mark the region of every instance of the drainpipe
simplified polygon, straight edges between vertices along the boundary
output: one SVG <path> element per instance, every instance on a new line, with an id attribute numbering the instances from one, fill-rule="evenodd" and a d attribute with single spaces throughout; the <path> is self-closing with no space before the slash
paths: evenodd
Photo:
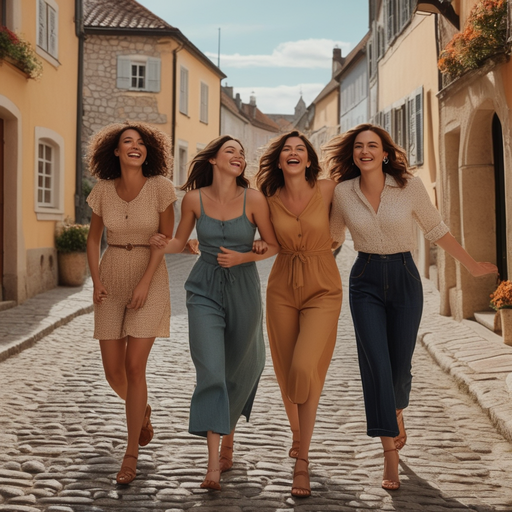
<path id="1" fill-rule="evenodd" d="M 172 119 L 171 134 L 173 149 L 173 153 L 174 161 L 176 158 L 176 142 L 175 138 L 176 128 L 176 120 L 177 116 L 176 113 L 178 108 L 177 101 L 177 53 L 183 48 L 184 44 L 182 43 L 173 50 L 173 75 L 172 98 L 173 106 L 172 115 Z M 174 172 L 173 173 L 173 180 L 175 179 Z"/>
<path id="2" fill-rule="evenodd" d="M 75 222 L 82 223 L 83 219 L 83 208 L 82 185 L 83 174 L 82 165 L 82 134 L 83 112 L 83 68 L 84 46 L 83 11 L 83 0 L 75 0 L 75 32 L 78 39 L 78 57 L 77 90 L 76 132 L 76 147 L 75 192 Z"/>

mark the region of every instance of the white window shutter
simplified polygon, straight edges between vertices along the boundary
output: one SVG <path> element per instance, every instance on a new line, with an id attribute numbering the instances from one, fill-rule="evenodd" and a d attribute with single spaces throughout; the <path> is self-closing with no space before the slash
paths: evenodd
<path id="1" fill-rule="evenodd" d="M 417 165 L 417 146 L 416 123 L 416 105 L 415 98 L 413 97 L 408 100 L 408 133 L 409 137 L 408 146 L 408 154 L 409 164 L 413 166 Z"/>
<path id="2" fill-rule="evenodd" d="M 179 98 L 180 106 L 180 110 L 183 114 L 188 115 L 188 71 L 185 67 L 181 67 L 180 74 L 180 100 Z"/>
<path id="3" fill-rule="evenodd" d="M 46 10 L 47 6 L 46 2 L 43 0 L 38 0 L 38 22 L 37 45 L 47 51 L 47 14 Z"/>
<path id="4" fill-rule="evenodd" d="M 415 105 L 416 115 L 415 119 L 416 123 L 417 153 L 416 158 L 417 159 L 416 164 L 419 165 L 423 164 L 424 156 L 424 146 L 423 113 L 423 89 L 420 92 L 416 94 L 414 99 Z"/>
<path id="5" fill-rule="evenodd" d="M 147 65 L 147 90 L 153 92 L 160 92 L 161 61 L 159 58 L 148 58 Z"/>
<path id="6" fill-rule="evenodd" d="M 209 90 L 208 85 L 202 82 L 201 83 L 201 93 L 200 116 L 200 120 L 205 123 L 208 123 L 208 94 Z"/>
<path id="7" fill-rule="evenodd" d="M 48 6 L 48 53 L 55 58 L 59 57 L 58 56 L 58 19 L 57 12 L 50 6 Z"/>
<path id="8" fill-rule="evenodd" d="M 116 86 L 120 89 L 130 89 L 131 73 L 131 64 L 130 59 L 124 56 L 118 56 L 117 63 L 117 82 Z"/>

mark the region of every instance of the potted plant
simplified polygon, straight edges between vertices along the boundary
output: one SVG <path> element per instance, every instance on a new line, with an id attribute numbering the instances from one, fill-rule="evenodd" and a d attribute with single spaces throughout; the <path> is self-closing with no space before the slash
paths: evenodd
<path id="1" fill-rule="evenodd" d="M 31 45 L 4 26 L 0 26 L 0 60 L 5 60 L 21 70 L 28 78 L 35 79 L 41 78 L 42 70 L 42 66 L 41 62 L 37 57 Z"/>
<path id="2" fill-rule="evenodd" d="M 508 345 L 512 345 L 512 281 L 506 280 L 501 282 L 495 292 L 490 295 L 491 299 L 490 306 L 494 309 L 499 312 L 501 320 L 502 334 L 504 342 Z"/>
<path id="3" fill-rule="evenodd" d="M 83 284 L 88 274 L 88 270 L 86 253 L 87 239 L 89 229 L 89 225 L 71 224 L 64 224 L 58 229 L 55 240 L 55 246 L 58 252 L 58 260 L 59 284 L 67 286 L 79 286 Z"/>

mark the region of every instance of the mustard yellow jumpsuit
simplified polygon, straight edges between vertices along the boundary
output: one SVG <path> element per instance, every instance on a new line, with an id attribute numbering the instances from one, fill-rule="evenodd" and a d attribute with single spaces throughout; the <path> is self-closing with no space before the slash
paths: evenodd
<path id="1" fill-rule="evenodd" d="M 294 215 L 283 205 L 278 193 L 268 198 L 273 226 L 282 249 L 275 261 L 268 281 L 266 310 L 268 335 L 275 373 L 280 387 L 291 424 L 292 431 L 299 431 L 299 426 L 288 411 L 291 404 L 302 404 L 308 400 L 312 383 L 316 381 L 315 389 L 322 389 L 335 345 L 338 319 L 340 312 L 342 299 L 341 278 L 331 250 L 332 241 L 329 228 L 329 213 L 317 184 L 315 193 L 306 207 L 299 216 Z"/>

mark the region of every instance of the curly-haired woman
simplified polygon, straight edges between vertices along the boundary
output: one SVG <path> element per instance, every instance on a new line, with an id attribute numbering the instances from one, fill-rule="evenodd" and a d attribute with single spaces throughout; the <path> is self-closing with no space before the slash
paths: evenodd
<path id="1" fill-rule="evenodd" d="M 331 218 L 331 232 L 335 241 L 342 243 L 346 226 L 350 230 L 358 256 L 351 270 L 349 290 L 350 307 L 355 330 L 367 422 L 367 434 L 371 437 L 380 437 L 384 452 L 384 472 L 382 487 L 388 490 L 399 489 L 399 450 L 405 445 L 406 437 L 403 421 L 403 409 L 408 406 L 412 379 L 411 363 L 422 312 L 423 300 L 421 279 L 410 252 L 415 246 L 414 221 L 419 225 L 427 240 L 436 244 L 462 263 L 474 277 L 497 272 L 495 264 L 477 262 L 463 249 L 449 232 L 438 211 L 432 203 L 420 178 L 414 176 L 408 171 L 406 154 L 381 127 L 370 124 L 362 124 L 332 139 L 325 147 L 327 168 L 332 178 L 339 183 L 335 188 Z"/>
<path id="2" fill-rule="evenodd" d="M 329 229 L 329 215 L 335 182 L 318 178 L 321 169 L 314 148 L 305 136 L 296 130 L 278 137 L 271 142 L 261 159 L 257 179 L 258 186 L 267 199 L 275 232 L 281 248 L 268 280 L 267 297 L 267 327 L 274 368 L 281 391 L 293 438 L 289 455 L 296 460 L 291 494 L 301 499 L 311 495 L 308 469 L 308 455 L 321 393 L 336 341 L 337 327 L 342 299 L 341 278 L 331 250 L 332 241 Z"/>
<path id="3" fill-rule="evenodd" d="M 121 484 L 128 484 L 135 478 L 139 443 L 142 447 L 151 441 L 153 434 L 150 418 L 151 409 L 147 402 L 146 365 L 155 337 L 169 337 L 170 302 L 167 270 L 162 256 L 150 251 L 149 238 L 158 231 L 172 237 L 174 221 L 173 203 L 176 199 L 174 186 L 167 177 L 172 167 L 171 144 L 169 138 L 162 132 L 144 123 L 110 124 L 92 137 L 89 147 L 89 161 L 91 174 L 99 179 L 87 199 L 93 211 L 87 246 L 88 261 L 94 286 L 93 296 L 95 325 L 93 336 L 99 340 L 106 379 L 114 391 L 125 401 L 128 436 L 126 452 L 116 480 Z M 100 241 L 106 226 L 108 246 L 100 262 Z"/>

